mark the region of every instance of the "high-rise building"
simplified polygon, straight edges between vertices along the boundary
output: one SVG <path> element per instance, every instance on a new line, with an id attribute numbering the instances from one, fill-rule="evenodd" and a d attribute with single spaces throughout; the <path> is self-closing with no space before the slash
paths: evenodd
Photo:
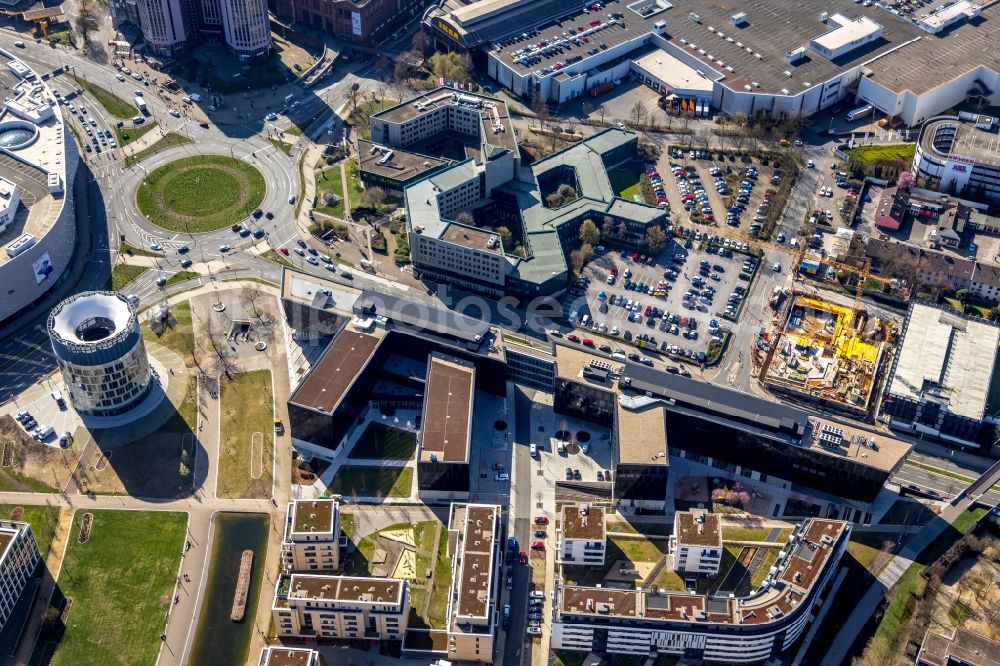
<path id="1" fill-rule="evenodd" d="M 268 12 L 267 0 L 220 0 L 221 12 L 225 41 L 232 51 L 242 60 L 252 60 L 270 54 L 272 44 Z"/>
<path id="2" fill-rule="evenodd" d="M 152 376 L 135 307 L 126 297 L 116 292 L 95 292 L 78 293 L 57 304 L 49 315 L 47 329 L 56 360 L 62 373 L 71 403 L 79 414 L 87 416 L 110 416 L 124 413 L 143 400 L 150 389 Z"/>
<path id="3" fill-rule="evenodd" d="M 171 56 L 183 50 L 187 41 L 193 37 L 197 27 L 197 7 L 193 0 L 138 0 L 137 4 L 139 23 L 145 41 L 156 54 L 163 56 Z"/>

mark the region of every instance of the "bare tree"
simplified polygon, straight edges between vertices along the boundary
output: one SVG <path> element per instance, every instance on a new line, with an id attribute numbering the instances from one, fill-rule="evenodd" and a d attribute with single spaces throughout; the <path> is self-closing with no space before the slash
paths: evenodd
<path id="1" fill-rule="evenodd" d="M 638 128 L 645 124 L 645 121 L 648 115 L 648 108 L 640 101 L 636 101 L 630 110 L 630 116 L 633 126 Z"/>
<path id="2" fill-rule="evenodd" d="M 362 194 L 360 199 L 362 204 L 371 208 L 376 209 L 384 203 L 387 197 L 385 190 L 374 185 L 373 187 L 367 188 Z"/>

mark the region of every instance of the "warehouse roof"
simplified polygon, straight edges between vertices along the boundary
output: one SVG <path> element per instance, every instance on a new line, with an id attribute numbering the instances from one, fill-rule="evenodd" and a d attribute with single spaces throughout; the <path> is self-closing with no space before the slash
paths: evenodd
<path id="1" fill-rule="evenodd" d="M 967 418 L 981 420 L 984 415 L 1000 338 L 1000 326 L 980 319 L 967 317 L 925 303 L 913 303 L 910 309 L 899 346 L 895 368 L 888 389 L 890 395 L 920 401 L 927 400 L 937 402 L 953 414 Z"/>
<path id="2" fill-rule="evenodd" d="M 382 340 L 384 333 L 381 329 L 375 329 L 373 334 L 344 330 L 333 340 L 324 352 L 319 362 L 314 365 L 301 384 L 291 397 L 290 402 L 305 407 L 331 414 L 371 359 Z"/>

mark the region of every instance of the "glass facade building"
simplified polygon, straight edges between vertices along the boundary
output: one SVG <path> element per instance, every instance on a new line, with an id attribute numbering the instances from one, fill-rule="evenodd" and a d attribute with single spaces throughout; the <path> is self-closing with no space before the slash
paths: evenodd
<path id="1" fill-rule="evenodd" d="M 48 320 L 48 333 L 56 359 L 63 376 L 70 402 L 81 416 L 113 416 L 126 412 L 144 399 L 150 389 L 152 375 L 134 306 L 122 295 L 115 292 L 85 292 L 66 299 L 53 309 Z"/>

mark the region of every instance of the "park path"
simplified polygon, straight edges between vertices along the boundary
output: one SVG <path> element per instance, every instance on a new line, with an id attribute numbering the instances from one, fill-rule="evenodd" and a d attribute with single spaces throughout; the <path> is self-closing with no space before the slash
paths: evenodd
<path id="1" fill-rule="evenodd" d="M 340 165 L 342 190 L 344 207 L 344 215 L 347 220 L 351 219 L 351 205 L 348 193 L 349 190 L 348 185 L 348 174 L 346 168 L 346 160 L 340 162 Z"/>

